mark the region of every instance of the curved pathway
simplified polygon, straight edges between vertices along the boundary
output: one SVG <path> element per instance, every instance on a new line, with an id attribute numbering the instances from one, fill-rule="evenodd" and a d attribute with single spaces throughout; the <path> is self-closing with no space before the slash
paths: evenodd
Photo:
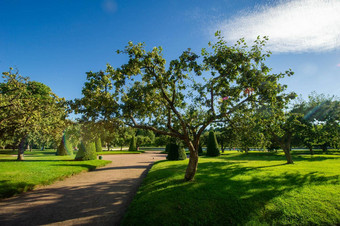
<path id="1" fill-rule="evenodd" d="M 112 163 L 106 166 L 90 172 L 76 175 L 48 186 L 43 187 L 17 196 L 12 198 L 6 199 L 0 201 L 0 225 L 118 225 L 122 218 L 129 204 L 132 200 L 145 175 L 155 161 L 161 160 L 165 159 L 165 155 L 154 152 L 145 152 L 147 153 L 135 155 L 131 154 L 119 155 L 104 155 L 103 159 L 112 161 Z"/>

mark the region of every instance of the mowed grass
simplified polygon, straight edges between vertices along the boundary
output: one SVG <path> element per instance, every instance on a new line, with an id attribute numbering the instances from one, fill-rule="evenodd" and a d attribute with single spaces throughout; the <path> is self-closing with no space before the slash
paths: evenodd
<path id="1" fill-rule="evenodd" d="M 46 185 L 84 171 L 88 171 L 96 169 L 96 168 L 110 163 L 110 161 L 101 160 L 81 161 L 74 161 L 74 156 L 56 156 L 54 150 L 25 152 L 25 161 L 16 161 L 16 157 L 9 155 L 12 154 L 16 154 L 16 152 L 5 150 L 7 151 L 0 151 L 0 198 L 10 197 L 14 195 L 34 189 L 34 187 L 41 185 Z"/>
<path id="2" fill-rule="evenodd" d="M 282 153 L 250 152 L 248 155 L 233 151 L 227 151 L 224 155 L 214 158 L 203 157 L 199 159 L 198 171 L 193 182 L 184 182 L 183 178 L 188 161 L 164 161 L 156 163 L 150 171 L 134 199 L 123 221 L 123 225 L 340 225 L 340 155 L 319 155 L 311 156 L 294 152 L 295 165 L 285 165 L 285 159 Z"/>

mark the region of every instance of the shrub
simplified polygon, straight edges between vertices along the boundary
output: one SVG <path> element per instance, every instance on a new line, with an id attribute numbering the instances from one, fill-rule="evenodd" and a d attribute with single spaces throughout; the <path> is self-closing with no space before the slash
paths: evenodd
<path id="1" fill-rule="evenodd" d="M 207 156 L 219 156 L 220 154 L 219 145 L 218 145 L 216 137 L 214 132 L 210 130 L 209 135 L 207 147 Z"/>
<path id="2" fill-rule="evenodd" d="M 75 160 L 93 160 L 97 159 L 96 148 L 95 143 L 93 142 L 84 142 L 82 141 L 79 146 L 79 149 L 75 158 Z"/>
<path id="3" fill-rule="evenodd" d="M 199 155 L 203 154 L 203 150 L 201 145 L 199 143 L 198 152 Z"/>
<path id="4" fill-rule="evenodd" d="M 165 148 L 165 152 L 168 153 L 169 153 L 170 148 L 170 144 L 167 144 Z"/>
<path id="5" fill-rule="evenodd" d="M 183 146 L 179 146 L 178 151 L 178 160 L 185 160 L 187 158 L 185 150 Z"/>
<path id="6" fill-rule="evenodd" d="M 186 154 L 184 148 L 179 146 L 178 145 L 174 143 L 171 143 L 167 145 L 168 150 L 168 154 L 167 159 L 170 160 L 182 160 L 186 159 Z"/>
<path id="7" fill-rule="evenodd" d="M 57 150 L 56 155 L 62 156 L 69 155 L 73 155 L 73 149 L 71 143 L 66 139 L 65 134 L 62 138 L 62 139 L 58 147 L 57 146 Z"/>
<path id="8" fill-rule="evenodd" d="M 102 152 L 103 151 L 102 148 L 101 138 L 97 138 L 95 142 L 96 150 L 96 152 Z"/>
<path id="9" fill-rule="evenodd" d="M 127 150 L 132 151 L 137 151 L 136 143 L 136 139 L 134 135 L 133 135 L 131 139 L 129 149 Z"/>

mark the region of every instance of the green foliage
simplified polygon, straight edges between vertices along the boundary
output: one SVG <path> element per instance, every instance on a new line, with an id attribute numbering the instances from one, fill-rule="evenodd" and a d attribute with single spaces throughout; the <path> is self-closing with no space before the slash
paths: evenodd
<path id="1" fill-rule="evenodd" d="M 210 130 L 209 135 L 207 147 L 207 151 L 206 155 L 209 156 L 218 156 L 220 155 L 220 151 L 218 143 L 214 132 Z"/>
<path id="2" fill-rule="evenodd" d="M 168 154 L 171 147 L 171 143 L 170 143 L 166 145 L 165 150 L 166 154 L 167 152 Z"/>
<path id="3" fill-rule="evenodd" d="M 131 42 L 122 50 L 117 51 L 118 54 L 122 53 L 128 56 L 127 62 L 116 69 L 108 64 L 105 71 L 87 73 L 87 81 L 83 90 L 84 97 L 80 100 L 76 100 L 78 113 L 84 113 L 84 117 L 95 119 L 100 118 L 117 118 L 125 124 L 134 128 L 153 131 L 159 135 L 165 135 L 177 138 L 183 142 L 190 152 L 191 164 L 196 164 L 188 167 L 185 176 L 186 180 L 192 180 L 196 172 L 197 166 L 198 142 L 200 137 L 211 124 L 223 121 L 234 121 L 234 115 L 242 115 L 255 107 L 262 106 L 273 109 L 283 109 L 291 95 L 282 93 L 287 87 L 278 82 L 281 78 L 294 74 L 289 70 L 283 73 L 275 74 L 270 73 L 271 69 L 265 64 L 266 59 L 270 56 L 270 52 L 263 51 L 268 37 L 263 38 L 258 37 L 250 48 L 242 38 L 234 45 L 228 46 L 221 33 L 216 32 L 217 42 L 209 45 L 209 49 L 202 49 L 200 56 L 189 49 L 185 50 L 177 59 L 166 61 L 163 56 L 162 47 L 155 47 L 148 51 L 143 43 L 135 44 Z"/>
<path id="4" fill-rule="evenodd" d="M 186 169 L 187 161 L 165 161 L 154 164 L 136 195 L 125 216 L 122 225 L 168 225 L 170 221 L 172 225 L 340 225 L 340 155 L 317 155 L 313 157 L 303 154 L 295 156 L 297 164 L 292 165 L 282 164 L 284 157 L 282 153 L 251 152 L 247 155 L 236 151 L 231 151 L 218 158 L 200 158 L 197 174 L 193 183 L 184 183 L 183 178 L 183 173 Z"/>
<path id="5" fill-rule="evenodd" d="M 181 144 L 178 149 L 178 160 L 184 160 L 188 157 L 187 156 L 184 148 Z"/>
<path id="6" fill-rule="evenodd" d="M 168 148 L 167 153 L 168 153 L 167 160 L 184 160 L 186 159 L 186 155 L 185 151 L 183 147 L 178 145 L 174 143 L 171 143 L 166 146 Z"/>
<path id="7" fill-rule="evenodd" d="M 21 161 L 25 146 L 26 141 L 39 140 L 43 143 L 49 142 L 50 140 L 59 141 L 62 135 L 62 132 L 66 126 L 65 119 L 67 114 L 66 109 L 66 103 L 64 99 L 57 96 L 53 93 L 49 87 L 39 82 L 33 81 L 29 81 L 29 79 L 21 76 L 18 72 L 14 72 L 10 67 L 10 71 L 3 73 L 4 82 L 0 83 L 0 139 L 13 140 L 15 144 L 19 144 L 19 154 L 21 157 L 17 159 Z"/>
<path id="8" fill-rule="evenodd" d="M 101 140 L 102 139 L 98 138 L 95 140 L 96 152 L 102 152 L 103 150 L 102 149 L 102 145 Z"/>
<path id="9" fill-rule="evenodd" d="M 17 162 L 13 156 L 5 157 L 1 154 L 0 157 L 0 199 L 5 198 L 24 192 L 31 190 L 40 185 L 47 185 L 59 180 L 66 178 L 84 171 L 88 171 L 96 169 L 96 168 L 110 163 L 110 161 L 101 160 L 79 161 L 72 161 L 72 156 L 56 156 L 54 150 L 37 151 L 33 150 L 34 151 L 25 153 L 25 159 L 28 161 L 22 162 Z"/>
<path id="10" fill-rule="evenodd" d="M 75 160 L 81 160 L 79 161 L 90 160 L 96 160 L 97 158 L 96 147 L 94 142 L 84 142 L 82 141 L 78 147 L 78 149 L 79 149 L 75 158 Z"/>
<path id="11" fill-rule="evenodd" d="M 127 150 L 132 151 L 137 151 L 136 141 L 136 137 L 133 135 L 130 141 L 129 149 Z"/>

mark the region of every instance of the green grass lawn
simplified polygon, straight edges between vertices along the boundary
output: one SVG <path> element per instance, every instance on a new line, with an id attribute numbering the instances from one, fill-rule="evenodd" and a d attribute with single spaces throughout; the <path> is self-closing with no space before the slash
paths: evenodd
<path id="1" fill-rule="evenodd" d="M 39 185 L 46 185 L 84 171 L 89 171 L 101 166 L 107 165 L 110 161 L 101 160 L 81 161 L 74 161 L 74 156 L 55 156 L 55 150 L 36 151 L 30 152 L 25 152 L 25 161 L 16 161 L 16 157 L 10 155 L 17 153 L 9 150 L 4 151 L 0 151 L 0 198 L 4 198 L 12 196 L 16 194 L 30 190 Z"/>
<path id="2" fill-rule="evenodd" d="M 164 161 L 156 163 L 150 171 L 134 199 L 124 218 L 123 225 L 316 225 L 335 225 L 340 224 L 340 155 L 336 154 L 330 155 L 316 155 L 312 157 L 296 150 L 293 155 L 295 164 L 291 165 L 285 164 L 285 159 L 282 153 L 251 152 L 247 155 L 236 151 L 226 151 L 222 156 L 214 158 L 203 157 L 199 159 L 198 171 L 193 182 L 184 182 L 183 178 L 188 161 Z"/>

